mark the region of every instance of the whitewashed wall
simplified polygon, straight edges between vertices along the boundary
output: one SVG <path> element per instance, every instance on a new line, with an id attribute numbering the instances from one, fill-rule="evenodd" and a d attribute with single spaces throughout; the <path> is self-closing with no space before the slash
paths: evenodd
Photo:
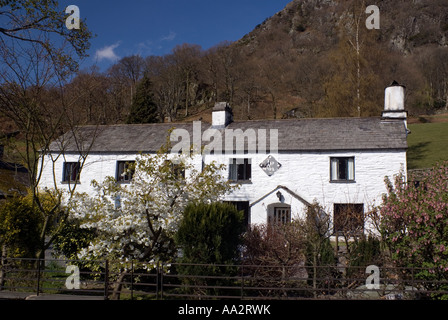
<path id="1" fill-rule="evenodd" d="M 89 154 L 80 175 L 80 180 L 76 185 L 76 192 L 84 193 L 92 193 L 93 189 L 91 185 L 92 180 L 102 181 L 109 176 L 115 177 L 116 171 L 117 161 L 131 161 L 136 159 L 137 155 L 133 154 L 129 155 L 99 154 Z M 49 156 L 45 157 L 41 180 L 39 184 L 40 188 L 54 188 L 55 182 L 56 182 L 59 189 L 66 190 L 74 186 L 62 182 L 63 178 L 63 174 L 64 162 L 76 162 L 80 161 L 79 156 L 72 154 L 61 155 L 54 165 Z"/>
<path id="2" fill-rule="evenodd" d="M 252 176 L 251 183 L 241 185 L 239 190 L 230 195 L 226 196 L 225 200 L 232 201 L 248 201 L 252 204 L 263 196 L 269 194 L 266 198 L 256 203 L 251 209 L 250 223 L 255 224 L 266 222 L 268 205 L 275 203 L 280 203 L 275 193 L 268 194 L 281 185 L 286 187 L 308 202 L 318 201 L 328 212 L 332 212 L 334 203 L 364 203 L 365 210 L 371 206 L 380 204 L 382 194 L 386 192 L 384 181 L 385 176 L 392 177 L 406 167 L 406 152 L 402 150 L 384 151 L 323 152 L 315 153 L 282 153 L 273 155 L 282 166 L 274 175 L 268 176 L 258 165 L 267 158 L 268 154 L 224 155 L 204 155 L 204 163 L 215 161 L 219 163 L 229 164 L 231 158 L 252 158 Z M 76 191 L 89 193 L 93 191 L 91 184 L 92 179 L 101 181 L 108 176 L 115 177 L 117 161 L 130 161 L 136 159 L 136 154 L 123 155 L 109 154 L 90 154 L 81 173 L 81 178 Z M 355 183 L 330 183 L 330 157 L 355 157 Z M 75 155 L 64 155 L 54 164 L 54 171 L 58 187 L 68 189 L 68 184 L 62 184 L 63 166 L 64 161 L 71 162 L 77 162 L 79 158 Z M 298 200 L 287 192 L 280 190 L 284 196 L 283 203 L 291 205 L 291 213 L 293 217 L 302 214 L 306 207 L 304 203 Z M 54 188 L 53 171 L 53 163 L 45 160 L 40 187 Z M 194 160 L 196 168 L 200 170 L 202 163 L 202 157 L 198 156 Z M 227 178 L 229 172 L 223 172 Z"/>
<path id="3" fill-rule="evenodd" d="M 275 174 L 269 177 L 258 165 L 267 158 L 267 154 L 245 155 L 224 155 L 219 157 L 220 163 L 229 163 L 229 158 L 252 158 L 252 184 L 242 184 L 240 190 L 225 198 L 230 201 L 242 201 L 249 200 L 251 204 L 281 185 L 286 187 L 311 204 L 315 200 L 329 212 L 333 212 L 333 203 L 364 203 L 366 209 L 373 205 L 380 205 L 382 194 L 386 192 L 384 180 L 385 176 L 392 177 L 406 167 L 406 153 L 402 151 L 373 151 L 365 152 L 356 151 L 352 152 L 289 153 L 281 153 L 277 155 L 273 155 L 282 166 Z M 330 183 L 330 157 L 355 157 L 355 183 Z M 267 205 L 279 201 L 274 192 L 271 196 L 264 199 L 252 207 L 250 221 L 254 224 L 265 222 L 267 217 Z M 292 216 L 302 214 L 305 208 L 304 204 L 286 192 L 280 190 L 285 197 L 284 203 L 291 204 Z M 216 156 L 209 156 L 209 158 L 216 159 Z"/>

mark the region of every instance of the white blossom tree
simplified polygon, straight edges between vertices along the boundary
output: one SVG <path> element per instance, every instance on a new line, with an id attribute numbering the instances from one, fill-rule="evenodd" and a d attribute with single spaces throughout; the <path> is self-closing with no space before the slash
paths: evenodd
<path id="1" fill-rule="evenodd" d="M 91 181 L 96 191 L 94 195 L 80 194 L 73 198 L 70 204 L 72 212 L 72 219 L 77 219 L 80 223 L 81 228 L 94 229 L 98 235 L 87 248 L 82 249 L 78 256 L 82 260 L 96 260 L 101 259 L 114 260 L 115 273 L 119 274 L 115 285 L 113 298 L 117 298 L 121 289 L 121 284 L 125 276 L 129 271 L 129 261 L 144 263 L 145 267 L 150 268 L 155 266 L 159 260 L 169 261 L 175 254 L 175 249 L 173 236 L 177 229 L 185 207 L 191 202 L 212 202 L 218 200 L 237 186 L 230 184 L 221 172 L 225 168 L 214 163 L 204 165 L 201 171 L 192 164 L 193 156 L 174 156 L 162 150 L 155 155 L 141 154 L 137 159 L 134 166 L 127 169 L 132 172 L 132 181 L 127 184 L 120 184 L 112 177 L 108 177 L 102 182 Z"/>

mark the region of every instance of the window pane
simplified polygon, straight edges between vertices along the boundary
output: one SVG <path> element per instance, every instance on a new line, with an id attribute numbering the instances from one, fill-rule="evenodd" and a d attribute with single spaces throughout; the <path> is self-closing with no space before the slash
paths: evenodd
<path id="1" fill-rule="evenodd" d="M 230 159 L 229 170 L 229 180 L 234 181 L 241 181 L 250 180 L 251 178 L 251 160 L 246 158 L 247 159 Z"/>
<path id="2" fill-rule="evenodd" d="M 70 168 L 69 163 L 65 163 L 64 165 L 63 180 L 64 181 L 69 181 L 70 173 Z"/>
<path id="3" fill-rule="evenodd" d="M 243 164 L 237 164 L 238 178 L 238 180 L 245 180 L 245 165 Z"/>
<path id="4" fill-rule="evenodd" d="M 348 158 L 347 165 L 347 171 L 348 177 L 347 175 L 348 180 L 354 180 L 354 158 Z"/>
<path id="5" fill-rule="evenodd" d="M 336 158 L 332 158 L 331 161 L 331 180 L 336 181 L 334 180 L 338 180 L 338 160 Z"/>
<path id="6" fill-rule="evenodd" d="M 330 168 L 331 181 L 353 181 L 355 176 L 354 158 L 344 157 L 339 158 L 330 158 L 331 163 Z"/>
<path id="7" fill-rule="evenodd" d="M 120 194 L 117 194 L 115 197 L 115 209 L 117 209 L 121 208 L 121 198 Z"/>
<path id="8" fill-rule="evenodd" d="M 250 180 L 251 178 L 251 160 L 249 159 L 245 159 L 245 171 L 246 173 L 245 180 Z"/>
<path id="9" fill-rule="evenodd" d="M 133 175 L 134 171 L 133 164 L 136 161 L 118 161 L 117 164 L 117 172 L 116 177 L 117 181 L 124 182 L 128 182 L 132 180 Z"/>
<path id="10" fill-rule="evenodd" d="M 80 164 L 77 162 L 67 162 L 64 164 L 63 181 L 66 182 L 74 182 L 79 181 L 80 175 Z"/>
<path id="11" fill-rule="evenodd" d="M 237 174 L 236 159 L 232 159 L 229 161 L 231 161 L 229 165 L 229 180 L 233 181 L 237 181 Z"/>
<path id="12" fill-rule="evenodd" d="M 124 166 L 124 162 L 120 162 L 122 161 L 118 162 L 117 167 L 117 181 L 122 181 L 123 179 Z"/>
<path id="13" fill-rule="evenodd" d="M 347 160 L 343 158 L 340 158 L 338 164 L 338 180 L 347 180 Z"/>
<path id="14" fill-rule="evenodd" d="M 76 181 L 78 180 L 79 170 L 79 164 L 77 163 L 73 163 L 71 167 L 71 181 Z"/>
<path id="15" fill-rule="evenodd" d="M 185 178 L 185 171 L 184 167 L 180 164 L 173 164 L 173 171 L 174 175 L 178 178 Z"/>
<path id="16" fill-rule="evenodd" d="M 291 219 L 290 208 L 274 208 L 273 212 L 269 215 L 268 216 L 268 224 L 275 226 L 276 225 L 283 225 L 291 222 Z"/>

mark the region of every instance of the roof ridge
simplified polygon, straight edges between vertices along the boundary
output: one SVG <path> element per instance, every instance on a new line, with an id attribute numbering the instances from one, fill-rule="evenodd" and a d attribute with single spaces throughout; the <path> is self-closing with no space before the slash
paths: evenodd
<path id="1" fill-rule="evenodd" d="M 376 120 L 382 118 L 378 116 L 373 116 L 371 117 L 329 117 L 307 118 L 297 118 L 275 119 L 256 119 L 238 120 L 234 120 L 233 123 L 256 122 L 284 122 L 305 121 L 309 121 L 328 120 L 332 121 L 345 120 Z M 196 121 L 200 121 L 212 125 L 209 122 L 201 120 L 193 120 L 195 121 L 183 122 L 173 122 L 151 123 L 145 123 L 129 124 L 125 123 L 109 124 L 96 125 L 92 124 L 81 125 L 75 126 L 79 128 L 98 127 L 111 127 L 134 126 L 164 126 L 173 125 L 171 126 L 180 125 L 187 125 L 192 124 Z"/>

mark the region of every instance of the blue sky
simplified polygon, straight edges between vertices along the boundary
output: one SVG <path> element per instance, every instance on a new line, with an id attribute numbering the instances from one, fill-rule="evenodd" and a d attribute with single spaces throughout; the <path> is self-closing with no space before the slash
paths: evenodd
<path id="1" fill-rule="evenodd" d="M 169 53 L 176 45 L 186 43 L 197 44 L 207 49 L 224 41 L 236 41 L 254 29 L 259 24 L 285 7 L 291 0 L 229 0 L 225 1 L 211 0 L 163 0 L 159 1 L 127 0 L 112 0 L 108 1 L 90 0 L 68 0 L 59 2 L 61 6 L 75 5 L 79 7 L 81 19 L 85 19 L 90 30 L 97 35 L 91 42 L 90 57 L 81 63 L 81 69 L 96 64 L 103 70 L 121 58 L 129 55 L 138 54 L 144 57 L 150 55 L 163 55 Z"/>

